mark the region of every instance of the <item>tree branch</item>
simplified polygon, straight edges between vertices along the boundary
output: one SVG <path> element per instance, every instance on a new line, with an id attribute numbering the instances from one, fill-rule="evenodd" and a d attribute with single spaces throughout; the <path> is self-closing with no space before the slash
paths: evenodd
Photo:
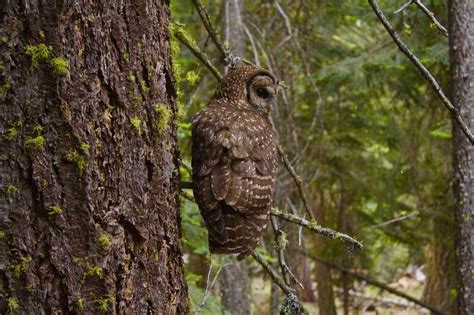
<path id="1" fill-rule="evenodd" d="M 220 73 L 203 52 L 199 48 L 196 44 L 190 41 L 180 28 L 179 25 L 175 27 L 171 28 L 172 34 L 192 52 L 198 60 L 199 60 L 205 65 L 218 81 L 222 80 L 222 76 Z"/>
<path id="2" fill-rule="evenodd" d="M 214 28 L 206 11 L 201 1 L 199 0 L 192 0 L 204 25 L 209 35 L 216 46 L 224 58 L 226 57 L 229 52 L 228 51 L 224 46 L 221 39 L 219 35 Z"/>
<path id="3" fill-rule="evenodd" d="M 304 206 L 306 212 L 311 219 L 314 220 L 314 216 L 309 206 L 303 186 L 303 183 L 301 179 L 297 174 L 283 149 L 280 144 L 279 146 L 278 144 L 278 151 L 283 160 L 285 166 L 289 173 L 292 177 L 297 187 L 298 191 L 299 194 Z"/>
<path id="4" fill-rule="evenodd" d="M 409 0 L 408 2 L 403 5 L 393 13 L 395 14 L 399 13 L 402 11 L 412 4 L 415 3 L 431 20 L 436 26 L 441 33 L 446 37 L 448 37 L 448 32 L 444 26 L 435 18 L 434 13 L 431 12 L 421 1 L 422 0 Z"/>
<path id="5" fill-rule="evenodd" d="M 283 292 L 284 292 L 288 295 L 289 294 L 293 294 L 294 290 L 288 286 L 267 261 L 266 261 L 254 250 L 251 255 L 262 267 L 270 276 L 271 277 L 273 282 L 279 286 Z"/>
<path id="6" fill-rule="evenodd" d="M 319 226 L 316 222 L 312 222 L 286 212 L 283 212 L 277 209 L 273 208 L 271 214 L 289 222 L 291 222 L 300 225 L 313 231 L 324 236 L 334 239 L 340 239 L 348 243 L 355 248 L 359 250 L 363 248 L 363 244 L 348 235 L 343 233 L 337 232 L 331 229 Z"/>
<path id="7" fill-rule="evenodd" d="M 441 33 L 446 37 L 449 37 L 447 29 L 435 18 L 434 13 L 431 12 L 421 1 L 422 0 L 414 0 L 414 3 L 427 15 L 436 26 Z"/>
<path id="8" fill-rule="evenodd" d="M 463 120 L 460 114 L 453 105 L 443 91 L 441 87 L 434 77 L 412 52 L 404 43 L 398 34 L 394 29 L 379 7 L 375 0 L 367 0 L 375 13 L 385 28 L 399 48 L 409 59 L 416 67 L 430 84 L 443 103 L 450 112 L 472 145 L 474 145 L 474 136 Z"/>

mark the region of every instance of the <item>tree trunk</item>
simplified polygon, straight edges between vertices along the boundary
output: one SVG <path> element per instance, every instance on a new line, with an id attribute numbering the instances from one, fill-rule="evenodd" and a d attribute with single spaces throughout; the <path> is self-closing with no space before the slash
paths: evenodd
<path id="1" fill-rule="evenodd" d="M 59 313 L 130 313 L 181 314 L 187 311 L 187 291 L 183 273 L 179 226 L 175 88 L 171 70 L 168 27 L 169 17 L 168 5 L 154 1 L 107 2 L 87 1 L 2 1 L 0 5 L 1 28 L 0 33 L 0 96 L 2 112 L 0 119 L 0 184 L 3 191 L 0 197 L 0 313 L 54 314 Z"/>
<path id="2" fill-rule="evenodd" d="M 318 306 L 319 310 L 319 314 L 332 315 L 336 315 L 335 298 L 332 283 L 331 269 L 327 266 L 319 263 L 315 264 L 315 279 L 317 283 Z M 325 209 L 324 191 L 319 189 L 320 201 L 319 205 L 316 209 L 315 214 L 315 218 L 317 222 L 324 226 L 326 214 Z M 322 252 L 324 252 L 324 247 L 327 246 L 326 239 L 320 236 L 315 236 L 315 246 L 323 258 Z"/>
<path id="3" fill-rule="evenodd" d="M 250 314 L 250 304 L 249 295 L 250 289 L 248 271 L 248 265 L 246 261 L 239 261 L 241 262 L 228 263 L 222 269 L 220 282 L 222 294 L 222 303 L 225 307 L 228 310 L 233 314 Z"/>
<path id="4" fill-rule="evenodd" d="M 454 220 L 450 217 L 452 214 L 448 207 L 449 212 L 444 210 L 443 206 L 436 210 L 440 213 L 433 218 L 433 234 L 432 241 L 428 249 L 426 269 L 427 279 L 424 289 L 422 300 L 428 304 L 433 306 L 447 314 L 456 315 L 457 311 L 456 300 L 452 293 L 456 286 L 456 278 L 454 264 L 455 261 L 453 236 L 454 232 L 453 225 Z"/>
<path id="5" fill-rule="evenodd" d="M 246 260 L 238 262 L 226 263 L 222 269 L 220 280 L 220 284 L 222 293 L 222 303 L 226 309 L 235 315 L 239 315 L 250 314 L 250 280 L 248 274 L 248 264 Z M 242 26 L 242 16 L 244 8 L 244 4 L 242 0 L 223 0 L 224 9 L 223 26 L 223 38 L 228 44 L 231 50 L 239 56 L 242 57 L 246 54 L 245 39 Z"/>
<path id="6" fill-rule="evenodd" d="M 474 148 L 465 137 L 457 124 L 453 121 L 453 157 L 455 181 L 454 186 L 454 193 L 456 200 L 455 218 L 457 271 L 458 281 L 458 305 L 460 314 L 474 314 L 474 186 Z M 471 0 L 450 0 L 449 5 L 449 31 L 452 95 L 452 101 L 472 131 L 474 125 L 474 6 Z"/>

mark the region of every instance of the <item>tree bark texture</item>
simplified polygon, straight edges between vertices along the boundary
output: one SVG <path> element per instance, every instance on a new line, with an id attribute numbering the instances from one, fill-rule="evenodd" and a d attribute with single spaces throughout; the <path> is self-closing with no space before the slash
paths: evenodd
<path id="1" fill-rule="evenodd" d="M 221 271 L 220 282 L 222 297 L 222 303 L 226 309 L 235 315 L 241 315 L 250 314 L 250 300 L 249 296 L 251 291 L 250 280 L 248 274 L 249 270 L 247 260 L 243 260 L 239 262 L 225 263 Z M 228 44 L 231 50 L 239 56 L 244 57 L 246 53 L 245 41 L 245 37 L 242 26 L 242 17 L 244 9 L 244 2 L 241 0 L 223 0 L 223 7 L 224 11 L 223 20 L 223 38 Z"/>
<path id="2" fill-rule="evenodd" d="M 183 273 L 179 225 L 176 120 L 177 111 L 171 66 L 168 27 L 169 11 L 167 1 L 78 1 L 73 2 L 53 1 L 1 1 L 0 6 L 0 98 L 1 104 L 0 133 L 0 313 L 42 314 L 73 313 L 181 314 L 187 311 L 187 291 Z"/>
<path id="3" fill-rule="evenodd" d="M 474 176 L 474 148 L 465 137 L 457 124 L 453 122 L 453 157 L 455 181 L 454 186 L 454 195 L 456 199 L 455 217 L 457 270 L 458 282 L 458 305 L 460 314 L 474 314 Z M 452 95 L 453 102 L 470 129 L 474 128 L 474 3 L 470 0 L 451 0 L 448 4 L 449 14 L 449 37 Z"/>

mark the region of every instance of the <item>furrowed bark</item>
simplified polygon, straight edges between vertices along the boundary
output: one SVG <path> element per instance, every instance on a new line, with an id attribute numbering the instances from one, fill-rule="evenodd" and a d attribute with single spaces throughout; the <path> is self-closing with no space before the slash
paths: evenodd
<path id="1" fill-rule="evenodd" d="M 185 313 L 187 308 L 187 295 L 181 253 L 179 225 L 177 153 L 175 88 L 171 67 L 168 29 L 169 15 L 168 3 L 147 1 L 119 2 L 77 1 L 73 3 L 38 1 L 27 2 L 9 1 L 0 3 L 0 65 L 0 98 L 2 110 L 0 117 L 0 291 L 0 313 L 169 313 Z"/>

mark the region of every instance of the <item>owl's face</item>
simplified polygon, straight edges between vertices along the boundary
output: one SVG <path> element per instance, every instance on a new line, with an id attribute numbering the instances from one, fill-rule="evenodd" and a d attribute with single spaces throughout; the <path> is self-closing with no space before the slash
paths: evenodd
<path id="1" fill-rule="evenodd" d="M 246 93 L 248 102 L 260 113 L 264 115 L 269 115 L 272 108 L 276 104 L 277 92 L 278 83 L 276 83 L 274 78 L 268 75 L 257 75 L 250 81 L 246 88 Z"/>
<path id="2" fill-rule="evenodd" d="M 279 85 L 277 78 L 267 70 L 257 66 L 251 65 L 241 65 L 241 66 L 231 69 L 222 80 L 213 98 L 229 104 L 237 104 L 246 108 L 250 108 L 254 110 L 262 116 L 268 116 L 272 107 L 276 105 L 277 89 Z"/>

